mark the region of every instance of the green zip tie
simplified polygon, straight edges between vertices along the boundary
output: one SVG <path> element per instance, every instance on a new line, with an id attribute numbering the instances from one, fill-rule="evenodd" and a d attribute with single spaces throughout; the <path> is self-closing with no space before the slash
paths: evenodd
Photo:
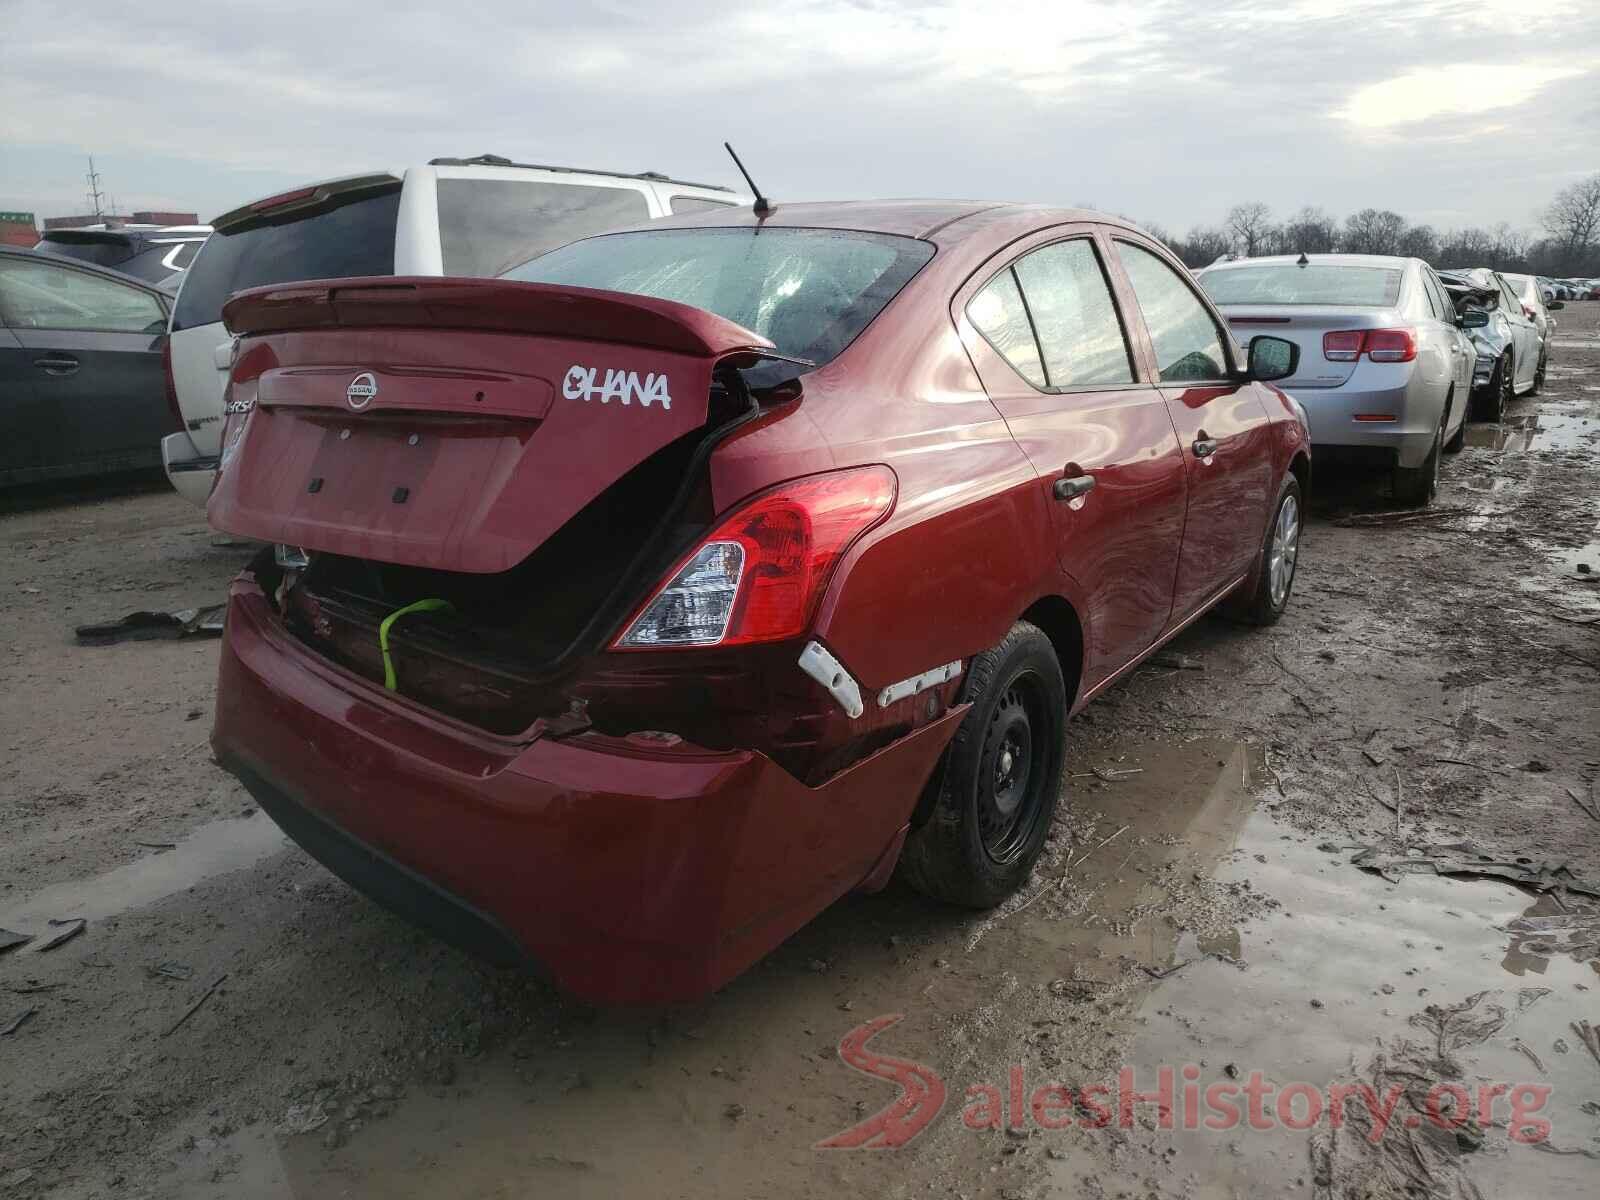
<path id="1" fill-rule="evenodd" d="M 384 681 L 386 689 L 392 691 L 397 690 L 397 679 L 391 658 L 389 642 L 389 635 L 391 627 L 398 619 L 409 614 L 442 610 L 454 611 L 452 603 L 443 599 L 431 598 L 417 601 L 393 612 L 379 624 L 379 639 L 384 669 Z"/>

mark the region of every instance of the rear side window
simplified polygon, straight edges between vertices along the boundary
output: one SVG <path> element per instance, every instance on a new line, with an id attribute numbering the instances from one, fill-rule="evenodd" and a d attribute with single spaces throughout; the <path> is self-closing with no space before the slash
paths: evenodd
<path id="1" fill-rule="evenodd" d="M 174 331 L 222 321 L 221 309 L 231 294 L 250 288 L 300 280 L 392 275 L 400 189 L 398 182 L 392 189 L 376 194 L 365 192 L 356 199 L 307 214 L 295 213 L 278 222 L 213 233 L 196 256 L 185 277 L 173 317 Z"/>
<path id="2" fill-rule="evenodd" d="M 682 215 L 715 209 L 735 206 L 732 201 L 720 201 L 699 197 L 675 195 L 670 198 L 669 204 L 671 213 L 675 215 Z"/>
<path id="3" fill-rule="evenodd" d="M 463 178 L 437 180 L 437 197 L 444 272 L 456 276 L 492 276 L 543 252 L 605 231 L 649 220 L 647 199 L 638 188 Z"/>
<path id="4" fill-rule="evenodd" d="M 1107 282 L 1092 244 L 1086 238 L 1048 245 L 1021 258 L 1014 266 L 1042 349 L 1047 386 L 1058 390 L 1130 383 L 1134 379 L 1127 346 Z"/>
<path id="5" fill-rule="evenodd" d="M 1030 383 L 1041 389 L 1047 386 L 1038 342 L 1013 269 L 1008 267 L 990 281 L 967 305 L 967 315 L 974 325 L 1011 366 Z"/>
<path id="6" fill-rule="evenodd" d="M 0 315 L 8 326 L 22 328 L 149 333 L 160 333 L 165 323 L 165 314 L 156 298 L 136 288 L 78 270 L 43 262 L 25 262 L 8 258 L 0 261 Z"/>
<path id="7" fill-rule="evenodd" d="M 1291 262 L 1213 269 L 1204 273 L 1199 281 L 1216 304 L 1348 305 L 1392 308 L 1398 301 L 1402 279 L 1401 269 L 1316 263 L 1301 267 Z"/>
<path id="8" fill-rule="evenodd" d="M 1226 379 L 1227 360 L 1218 330 L 1208 310 L 1167 262 L 1139 246 L 1117 240 L 1116 249 L 1131 282 L 1156 354 L 1159 377 L 1162 382 L 1197 382 Z"/>

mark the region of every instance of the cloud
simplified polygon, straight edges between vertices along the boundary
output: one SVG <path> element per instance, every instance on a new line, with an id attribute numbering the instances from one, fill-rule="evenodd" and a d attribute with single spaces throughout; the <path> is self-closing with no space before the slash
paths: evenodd
<path id="1" fill-rule="evenodd" d="M 444 6 L 420 0 L 276 0 L 272 5 L 213 0 L 198 21 L 191 6 L 83 0 L 69 29 L 54 18 L 54 0 L 0 0 L 0 206 L 59 210 L 81 194 L 82 155 L 92 152 L 126 207 L 144 207 L 144 196 L 185 196 L 205 216 L 307 181 L 468 153 L 739 182 L 720 145 L 731 138 L 765 189 L 781 199 L 921 195 L 1008 198 L 1067 204 L 1084 199 L 1179 228 L 1216 219 L 1234 202 L 1261 198 L 1281 213 L 1311 202 L 1342 212 L 1372 204 L 1417 214 L 1451 205 L 1482 221 L 1525 221 L 1575 169 L 1599 169 L 1592 133 L 1600 5 L 1588 0 L 1286 0 L 776 0 L 676 0 L 669 6 L 638 0 L 483 0 Z M 1474 170 L 1460 169 L 1475 123 L 1491 119 L 1513 131 L 1471 149 Z M 1432 74 L 1473 62 L 1510 72 L 1485 83 Z"/>
<path id="2" fill-rule="evenodd" d="M 1338 115 L 1356 126 L 1381 129 L 1424 121 L 1436 116 L 1465 116 L 1520 106 L 1550 84 L 1583 73 L 1576 68 L 1534 64 L 1457 64 L 1413 70 L 1403 75 L 1361 88 Z"/>

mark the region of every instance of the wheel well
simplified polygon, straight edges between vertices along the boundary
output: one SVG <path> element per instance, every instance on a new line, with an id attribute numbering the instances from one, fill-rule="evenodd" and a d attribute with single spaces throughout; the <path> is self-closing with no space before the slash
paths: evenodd
<path id="1" fill-rule="evenodd" d="M 1311 479 L 1311 463 L 1308 455 L 1302 449 L 1294 455 L 1289 466 L 1290 472 L 1295 476 L 1301 491 L 1302 505 L 1309 503 Z"/>
<path id="2" fill-rule="evenodd" d="M 1059 595 L 1042 597 L 1020 617 L 1041 629 L 1051 641 L 1060 665 L 1070 706 L 1075 703 L 1081 678 L 1083 639 L 1081 623 L 1071 603 Z"/>

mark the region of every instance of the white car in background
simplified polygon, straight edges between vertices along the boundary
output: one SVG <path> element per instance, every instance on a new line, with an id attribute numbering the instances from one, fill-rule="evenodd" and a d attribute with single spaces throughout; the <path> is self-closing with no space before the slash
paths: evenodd
<path id="1" fill-rule="evenodd" d="M 162 440 L 162 458 L 169 479 L 180 494 L 202 508 L 208 499 L 220 454 L 224 393 L 233 355 L 233 338 L 222 322 L 222 306 L 235 291 L 296 280 L 375 276 L 494 276 L 545 251 L 603 231 L 669 215 L 750 204 L 753 198 L 720 186 L 682 182 L 654 172 L 628 174 L 520 164 L 488 154 L 468 159 L 442 158 L 399 172 L 354 176 L 309 185 L 242 206 L 215 219 L 212 234 L 185 273 L 172 313 L 166 350 L 169 399 L 181 418 L 184 430 Z"/>

